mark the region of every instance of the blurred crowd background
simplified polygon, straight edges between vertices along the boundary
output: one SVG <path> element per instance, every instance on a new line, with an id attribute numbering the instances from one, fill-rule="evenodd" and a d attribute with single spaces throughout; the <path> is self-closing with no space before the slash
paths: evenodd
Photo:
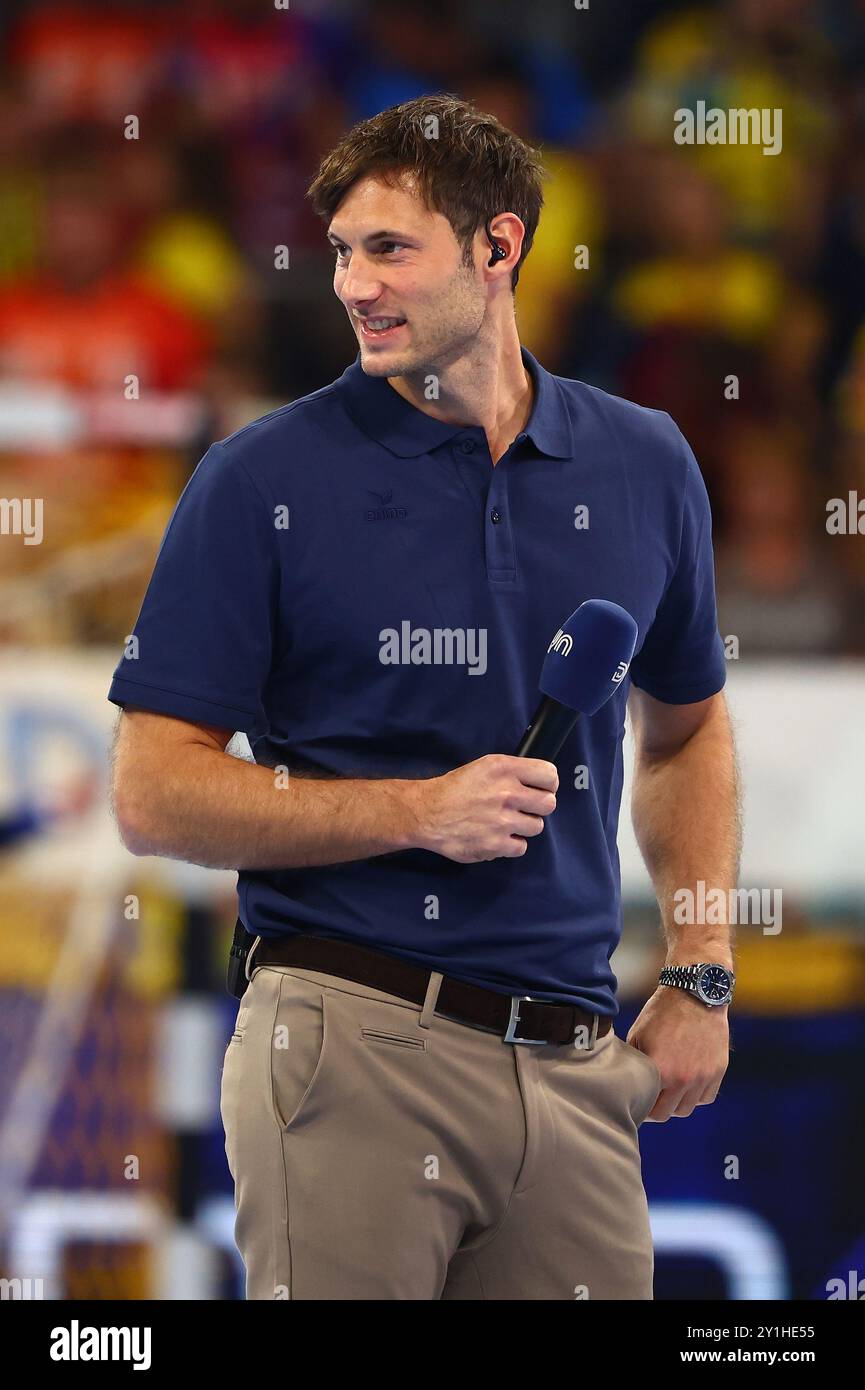
<path id="1" fill-rule="evenodd" d="M 549 368 L 671 412 L 691 442 L 704 471 L 714 508 L 722 624 L 754 652 L 861 653 L 865 648 L 863 547 L 852 538 L 826 538 L 825 500 L 865 487 L 865 9 L 860 0 L 731 0 L 719 5 L 605 3 L 580 12 L 563 3 L 484 5 L 442 0 L 294 3 L 285 11 L 263 0 L 196 0 L 183 4 L 16 3 L 5 5 L 0 119 L 0 373 L 16 404 L 0 445 L 28 443 L 27 472 L 65 513 L 44 543 L 43 559 L 95 541 L 110 556 L 112 537 L 158 528 L 205 441 L 339 376 L 352 347 L 343 313 L 330 289 L 331 254 L 303 195 L 319 159 L 347 124 L 425 91 L 450 90 L 475 101 L 543 150 L 550 173 L 546 207 L 516 302 L 522 340 Z M 147 546 L 123 558 L 124 586 L 77 583 L 75 600 L 40 615 L 45 641 L 115 640 L 128 626 L 129 601 L 150 561 Z M 769 156 L 758 146 L 674 145 L 671 112 L 699 97 L 709 106 L 782 109 L 783 151 Z M 64 450 L 39 448 L 51 426 L 31 391 L 52 387 L 107 396 Z M 146 410 L 116 410 L 117 363 L 139 377 Z M 732 375 L 741 383 L 735 410 L 718 383 Z M 574 270 L 575 249 L 588 247 L 589 268 Z M 20 550 L 4 553 L 3 570 L 23 563 Z M 289 267 L 274 268 L 278 246 L 288 247 Z M 16 457 L 4 453 L 0 465 L 15 478 Z M 35 615 L 29 607 L 22 620 L 32 641 Z M 15 608 L 0 615 L 16 636 Z"/>
<path id="2" fill-rule="evenodd" d="M 725 0 L 720 4 L 469 0 L 187 0 L 182 4 L 5 0 L 0 38 L 0 494 L 45 498 L 45 536 L 38 547 L 0 536 L 0 622 L 6 852 L 0 870 L 2 1036 L 9 1060 L 0 1100 L 0 1235 L 3 1270 L 46 1275 L 53 1296 L 232 1296 L 240 1286 L 230 1238 L 230 1198 L 212 1092 L 232 1012 L 220 983 L 233 915 L 232 877 L 132 861 L 105 827 L 104 764 L 108 677 L 133 622 L 170 509 L 209 441 L 336 378 L 355 355 L 355 340 L 332 290 L 332 256 L 304 195 L 321 157 L 352 122 L 422 93 L 448 90 L 473 101 L 542 149 L 550 173 L 541 223 L 515 298 L 521 340 L 549 369 L 671 413 L 697 453 L 713 504 L 721 633 L 737 637 L 742 663 L 801 673 L 834 660 L 853 681 L 848 708 L 865 694 L 865 544 L 858 534 L 827 535 L 826 503 L 865 493 L 865 3 L 861 0 Z M 792 897 L 785 935 L 746 944 L 752 994 L 743 989 L 741 1091 L 735 1106 L 643 1131 L 659 1236 L 680 1259 L 659 1265 L 660 1295 L 820 1297 L 827 1269 L 865 1258 L 860 1067 L 865 999 L 863 895 L 848 891 L 839 908 L 819 872 Z M 701 99 L 708 107 L 782 110 L 784 147 L 675 144 L 672 113 Z M 783 734 L 773 801 L 799 820 L 808 811 L 808 763 L 831 745 L 828 689 L 818 716 Z M 683 1200 L 708 1202 L 724 1248 L 730 1223 L 742 1219 L 739 1268 L 681 1249 L 693 1211 Z M 655 919 L 645 889 L 629 891 L 629 921 L 645 928 L 646 959 L 623 971 L 623 1000 L 644 998 L 656 967 Z M 743 1126 L 752 1137 L 749 1196 L 733 1198 L 705 1155 L 738 1151 Z M 781 1163 L 801 1125 L 825 1138 L 793 1177 Z M 776 685 L 753 735 L 758 745 L 784 721 Z M 144 1156 L 135 1210 L 117 1154 Z M 839 766 L 862 767 L 861 745 L 835 749 Z M 767 812 L 766 846 L 792 832 Z M 28 1192 L 38 1216 L 14 1223 Z M 862 858 L 848 837 L 842 862 Z"/>

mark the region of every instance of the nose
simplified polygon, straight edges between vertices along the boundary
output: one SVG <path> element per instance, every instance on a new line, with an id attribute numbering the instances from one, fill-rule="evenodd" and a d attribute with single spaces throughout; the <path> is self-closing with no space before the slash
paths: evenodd
<path id="1" fill-rule="evenodd" d="M 338 291 L 339 296 L 343 303 L 349 310 L 362 308 L 366 305 L 374 303 L 381 294 L 381 282 L 377 280 L 372 272 L 372 268 L 363 264 L 361 258 L 354 255 L 345 270 Z"/>

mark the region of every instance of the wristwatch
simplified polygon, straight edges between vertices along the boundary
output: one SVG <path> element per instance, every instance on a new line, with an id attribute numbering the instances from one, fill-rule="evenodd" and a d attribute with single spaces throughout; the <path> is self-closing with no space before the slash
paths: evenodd
<path id="1" fill-rule="evenodd" d="M 731 1002 L 735 986 L 735 975 L 722 965 L 710 963 L 695 963 L 697 964 L 666 966 L 660 971 L 659 984 L 682 989 L 693 994 L 705 1005 L 711 1007 L 723 1006 Z"/>

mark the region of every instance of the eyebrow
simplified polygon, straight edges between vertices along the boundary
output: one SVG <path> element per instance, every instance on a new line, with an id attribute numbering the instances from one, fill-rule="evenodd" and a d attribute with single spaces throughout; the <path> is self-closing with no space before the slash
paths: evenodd
<path id="1" fill-rule="evenodd" d="M 364 240 L 369 243 L 381 240 L 391 240 L 402 243 L 412 243 L 416 239 L 405 233 L 394 230 L 385 229 L 369 234 Z M 342 245 L 349 244 L 336 235 L 329 229 L 326 234 L 328 240 L 332 243 Z"/>

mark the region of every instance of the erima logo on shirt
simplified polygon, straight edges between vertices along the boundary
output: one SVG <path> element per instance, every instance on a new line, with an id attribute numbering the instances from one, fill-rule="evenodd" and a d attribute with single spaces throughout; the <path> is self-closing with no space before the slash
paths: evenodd
<path id="1" fill-rule="evenodd" d="M 612 683 L 617 684 L 621 683 L 629 668 L 629 662 L 620 662 L 611 678 Z"/>
<path id="2" fill-rule="evenodd" d="M 382 506 L 378 508 L 370 508 L 366 510 L 365 515 L 366 520 L 371 521 L 385 519 L 402 519 L 407 515 L 406 508 L 398 506 L 394 507 L 389 505 L 392 498 L 392 488 L 382 493 L 374 490 L 367 489 L 381 501 Z"/>

